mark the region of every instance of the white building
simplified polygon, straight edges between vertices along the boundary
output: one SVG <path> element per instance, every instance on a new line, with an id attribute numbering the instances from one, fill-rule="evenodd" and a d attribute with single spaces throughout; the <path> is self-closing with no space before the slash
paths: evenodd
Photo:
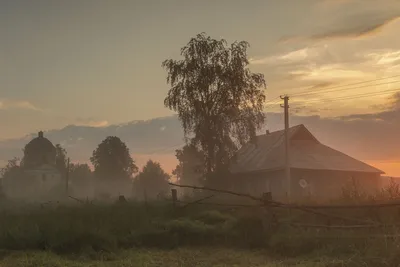
<path id="1" fill-rule="evenodd" d="M 56 149 L 52 143 L 46 138 L 44 136 L 42 131 L 40 131 L 37 137 L 31 140 L 24 148 L 24 157 L 21 163 L 21 171 L 4 183 L 3 188 L 7 195 L 12 198 L 45 198 L 51 195 L 57 195 L 57 193 L 63 186 L 65 179 L 56 166 Z"/>

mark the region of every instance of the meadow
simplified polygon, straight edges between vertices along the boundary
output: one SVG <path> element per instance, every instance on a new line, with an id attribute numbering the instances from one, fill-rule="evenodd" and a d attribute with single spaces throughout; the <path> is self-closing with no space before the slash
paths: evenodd
<path id="1" fill-rule="evenodd" d="M 0 266 L 267 266 L 398 266 L 400 262 L 398 227 L 393 226 L 400 218 L 398 206 L 383 207 L 371 209 L 319 210 L 315 215 L 301 210 L 274 208 L 273 212 L 261 206 L 247 207 L 234 207 L 203 205 L 173 206 L 170 201 L 157 201 L 145 203 L 132 201 L 123 203 L 89 203 L 72 201 L 63 203 L 48 203 L 44 205 L 11 203 L 3 201 L 1 205 L 0 226 Z M 391 227 L 380 227 L 345 229 L 358 221 L 378 221 Z M 316 225 L 340 226 L 345 228 L 303 227 Z M 371 203 L 371 200 L 362 200 L 361 203 Z M 319 212 L 330 216 L 320 216 Z M 342 201 L 350 204 L 350 200 Z"/>

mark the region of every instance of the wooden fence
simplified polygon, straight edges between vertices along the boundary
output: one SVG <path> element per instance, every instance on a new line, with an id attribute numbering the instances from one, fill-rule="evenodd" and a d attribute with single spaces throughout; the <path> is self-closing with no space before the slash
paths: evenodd
<path id="1" fill-rule="evenodd" d="M 231 207 L 252 208 L 257 207 L 262 208 L 269 213 L 276 223 L 289 225 L 294 227 L 313 228 L 338 229 L 346 229 L 351 230 L 377 228 L 391 228 L 400 226 L 400 223 L 387 223 L 381 221 L 379 213 L 382 209 L 387 208 L 400 207 L 400 200 L 383 203 L 379 203 L 344 205 L 304 205 L 274 201 L 270 193 L 265 193 L 260 197 L 256 197 L 248 194 L 244 194 L 227 190 L 223 190 L 206 187 L 193 186 L 187 185 L 181 185 L 170 183 L 172 187 L 189 188 L 199 190 L 226 194 L 246 198 L 253 200 L 257 204 L 238 204 L 211 202 L 204 202 L 215 195 L 188 202 L 177 200 L 176 189 L 172 189 L 172 199 L 174 207 L 181 208 L 185 208 L 190 205 L 199 205 L 222 206 Z M 300 211 L 304 213 L 311 214 L 325 219 L 325 224 L 308 224 L 292 220 L 278 221 L 277 210 Z M 370 218 L 375 218 L 374 220 L 349 217 L 332 213 L 332 210 L 346 210 L 355 213 L 355 210 L 363 210 L 367 212 Z M 346 222 L 346 224 L 332 224 L 331 221 L 339 221 Z M 400 221 L 400 208 L 398 211 Z"/>

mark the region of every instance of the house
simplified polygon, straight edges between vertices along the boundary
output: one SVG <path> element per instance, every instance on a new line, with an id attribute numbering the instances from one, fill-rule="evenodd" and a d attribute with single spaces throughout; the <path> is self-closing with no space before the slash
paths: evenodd
<path id="1" fill-rule="evenodd" d="M 299 125 L 289 128 L 288 133 L 290 156 L 290 190 L 292 198 L 299 198 L 310 196 L 321 198 L 331 198 L 338 197 L 346 183 L 357 183 L 361 190 L 372 192 L 379 189 L 380 177 L 384 172 L 321 143 L 312 135 L 304 125 Z M 265 192 L 271 192 L 275 198 L 286 196 L 287 184 L 285 177 L 285 131 L 281 130 L 258 136 L 246 144 L 238 151 L 230 168 L 235 189 L 249 193 L 259 195 Z"/>

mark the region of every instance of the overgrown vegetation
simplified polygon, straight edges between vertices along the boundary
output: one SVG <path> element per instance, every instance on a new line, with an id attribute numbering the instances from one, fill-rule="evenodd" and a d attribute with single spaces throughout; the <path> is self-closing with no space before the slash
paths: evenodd
<path id="1" fill-rule="evenodd" d="M 72 205 L 50 204 L 42 207 L 35 205 L 18 207 L 15 203 L 3 203 L 0 221 L 0 250 L 8 251 L 13 250 L 39 250 L 57 254 L 63 257 L 87 257 L 93 260 L 105 259 L 114 260 L 117 254 L 132 248 L 138 249 L 165 250 L 184 248 L 203 249 L 207 247 L 233 249 L 237 251 L 248 250 L 261 250 L 271 262 L 283 260 L 287 265 L 307 259 L 326 258 L 326 264 L 319 266 L 397 266 L 400 262 L 398 231 L 397 227 L 386 228 L 345 230 L 333 229 L 297 228 L 285 223 L 289 221 L 318 224 L 347 225 L 352 224 L 338 219 L 327 219 L 301 211 L 281 209 L 276 209 L 277 225 L 269 216 L 263 207 L 227 209 L 226 207 L 212 208 L 205 205 L 192 205 L 174 208 L 169 201 L 143 203 L 135 202 L 108 204 L 83 204 L 76 203 Z M 360 208 L 344 211 L 324 211 L 334 215 L 369 220 L 377 220 L 374 212 Z M 377 211 L 381 223 L 392 224 L 400 219 L 397 207 L 387 207 Z M 382 191 L 381 196 L 393 200 L 396 183 L 392 183 Z"/>

